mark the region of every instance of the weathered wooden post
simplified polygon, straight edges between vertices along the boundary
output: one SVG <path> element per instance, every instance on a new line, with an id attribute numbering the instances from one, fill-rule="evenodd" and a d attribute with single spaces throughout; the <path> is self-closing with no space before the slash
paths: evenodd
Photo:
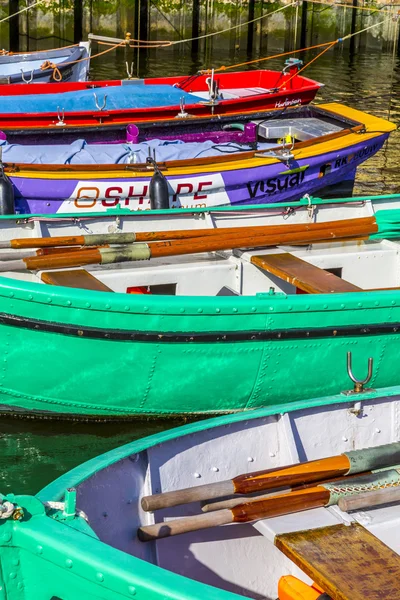
<path id="1" fill-rule="evenodd" d="M 300 48 L 304 48 L 306 47 L 307 39 L 307 18 L 308 4 L 306 0 L 303 0 L 302 9 L 301 22 L 300 43 Z"/>
<path id="2" fill-rule="evenodd" d="M 74 42 L 77 43 L 83 40 L 83 0 L 74 0 Z"/>
<path id="3" fill-rule="evenodd" d="M 148 41 L 149 19 L 149 0 L 140 0 L 139 17 L 139 39 Z"/>
<path id="4" fill-rule="evenodd" d="M 19 39 L 20 31 L 19 20 L 19 16 L 16 16 L 9 19 L 9 50 L 15 52 L 19 52 Z M 19 0 L 9 0 L 9 15 L 13 15 L 19 11 Z"/>
<path id="5" fill-rule="evenodd" d="M 247 48 L 247 52 L 250 56 L 252 54 L 254 35 L 254 22 L 250 22 L 250 21 L 254 21 L 255 15 L 255 0 L 249 0 L 248 17 L 248 22 L 249 20 L 248 27 Z"/>
<path id="6" fill-rule="evenodd" d="M 200 0 L 193 0 L 192 9 L 192 38 L 197 38 L 200 34 Z M 198 54 L 199 48 L 199 39 L 192 39 L 192 54 Z"/>
<path id="7" fill-rule="evenodd" d="M 358 6 L 358 0 L 352 0 L 352 6 L 353 6 L 351 22 L 351 34 L 354 34 L 356 30 L 357 8 Z M 355 49 L 355 36 L 353 35 L 354 36 L 350 38 L 350 44 L 349 48 L 350 54 L 353 54 Z"/>

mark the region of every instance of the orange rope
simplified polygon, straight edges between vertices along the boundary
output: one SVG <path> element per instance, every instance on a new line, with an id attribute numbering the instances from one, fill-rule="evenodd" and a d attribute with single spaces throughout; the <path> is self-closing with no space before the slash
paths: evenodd
<path id="1" fill-rule="evenodd" d="M 173 42 L 169 40 L 148 40 L 146 41 L 132 38 L 128 40 L 130 41 L 124 41 L 124 45 L 125 44 L 129 47 L 142 47 L 140 46 L 131 46 L 131 42 L 135 42 L 139 44 L 145 44 L 151 46 L 169 46 L 173 44 Z M 114 45 L 110 42 L 105 42 L 97 40 L 95 40 L 97 44 L 102 45 L 111 46 Z"/>
<path id="2" fill-rule="evenodd" d="M 105 54 L 121 46 L 125 45 L 124 41 L 123 43 L 119 43 L 112 47 L 97 54 L 73 61 L 65 62 L 61 63 L 62 66 L 77 64 L 82 62 L 87 61 Z"/>
<path id="3" fill-rule="evenodd" d="M 214 72 L 227 70 L 240 67 L 245 66 L 252 64 L 285 56 L 318 48 L 327 46 L 331 46 L 332 42 L 323 43 L 316 45 L 312 46 L 278 54 L 241 63 L 229 66 L 222 66 L 214 70 Z M 202 73 L 208 73 L 212 71 L 207 70 L 206 71 L 202 71 Z M 336 44 L 338 40 L 336 40 L 333 44 Z"/>
<path id="4" fill-rule="evenodd" d="M 43 71 L 51 69 L 53 69 L 53 74 L 52 76 L 55 82 L 61 82 L 63 78 L 62 74 L 57 66 L 54 62 L 49 62 L 51 61 L 47 60 L 43 62 L 44 63 L 40 66 L 40 70 Z"/>
<path id="5" fill-rule="evenodd" d="M 315 61 L 339 42 L 339 39 L 336 40 L 332 42 L 331 42 L 329 46 L 325 48 L 316 56 L 309 62 L 300 69 L 293 75 L 287 80 L 280 85 L 278 89 L 280 89 L 284 86 L 288 86 L 287 85 L 292 79 L 296 77 L 303 71 L 308 67 Z"/>

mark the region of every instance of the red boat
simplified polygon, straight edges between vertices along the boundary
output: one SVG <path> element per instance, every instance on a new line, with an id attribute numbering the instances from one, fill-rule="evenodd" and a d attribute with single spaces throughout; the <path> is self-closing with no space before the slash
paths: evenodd
<path id="1" fill-rule="evenodd" d="M 282 72 L 263 70 L 173 77 L 149 78 L 142 80 L 118 80 L 52 84 L 19 85 L 0 85 L 0 112 L 1 110 L 1 96 L 33 95 L 42 95 L 82 91 L 93 89 L 96 99 L 97 110 L 64 111 L 60 110 L 51 112 L 0 113 L 0 129 L 7 130 L 57 127 L 57 129 L 129 123 L 133 122 L 167 120 L 172 118 L 203 117 L 242 113 L 307 104 L 312 101 L 322 84 L 297 74 L 299 62 L 294 60 L 289 62 Z M 104 96 L 108 87 L 136 85 L 135 84 L 148 86 L 157 85 L 168 85 L 203 99 L 194 104 L 158 106 L 109 110 L 104 106 L 97 106 L 97 96 Z"/>

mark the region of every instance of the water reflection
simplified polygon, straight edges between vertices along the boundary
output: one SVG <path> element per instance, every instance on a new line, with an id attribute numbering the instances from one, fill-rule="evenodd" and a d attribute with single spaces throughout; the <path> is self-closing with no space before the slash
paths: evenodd
<path id="1" fill-rule="evenodd" d="M 135 438 L 176 425 L 179 421 L 164 423 L 153 421 L 108 425 L 1 420 L 0 459 L 1 491 L 34 492 L 51 480 L 80 462 Z M 317 102 L 342 102 L 398 123 L 400 112 L 399 88 L 400 74 L 399 60 L 394 44 L 397 40 L 397 25 L 386 16 L 386 23 L 357 38 L 353 45 L 339 43 L 308 68 L 304 74 L 325 83 Z M 190 43 L 136 53 L 120 49 L 93 60 L 91 71 L 92 79 L 126 78 L 126 63 L 134 62 L 135 73 L 141 76 L 172 75 L 197 72 L 200 68 L 240 63 L 291 50 L 300 44 L 300 13 L 295 7 L 268 19 L 257 23 L 254 32 L 253 53 L 249 56 L 247 49 L 247 30 L 239 29 L 201 41 L 197 54 L 192 54 Z M 382 151 L 362 165 L 358 172 L 355 194 L 400 193 L 400 172 L 398 165 L 400 134 L 395 131 Z M 56 10 L 44 18 L 37 12 L 32 12 L 21 24 L 23 35 L 20 43 L 33 49 L 56 46 L 58 39 L 72 40 L 72 11 Z M 335 39 L 350 32 L 352 15 L 350 8 L 329 8 L 308 2 L 306 44 L 311 45 Z M 151 39 L 180 39 L 191 37 L 191 4 L 176 2 L 150 3 Z M 99 6 L 105 7 L 107 3 L 87 2 L 92 11 L 86 13 L 85 28 L 104 35 L 119 36 L 132 29 L 134 1 L 109 2 L 107 14 L 100 14 Z M 201 33 L 236 25 L 247 20 L 247 11 L 240 0 L 224 3 L 207 0 L 201 4 Z M 385 18 L 383 13 L 372 15 L 360 10 L 356 16 L 356 31 Z M 267 62 L 256 62 L 243 68 L 282 68 L 284 59 L 277 58 Z M 257 2 L 255 16 L 277 9 L 278 3 Z M 8 27 L 4 23 L 0 27 L 0 44 L 7 48 Z M 306 63 L 315 56 L 317 51 L 303 52 L 301 57 Z M 94 53 L 105 48 L 94 46 Z M 60 0 L 60 8 L 66 3 Z"/>

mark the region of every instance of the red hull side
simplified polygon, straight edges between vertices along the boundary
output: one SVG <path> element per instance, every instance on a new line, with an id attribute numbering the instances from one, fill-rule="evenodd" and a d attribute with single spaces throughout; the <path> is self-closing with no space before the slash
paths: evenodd
<path id="1" fill-rule="evenodd" d="M 292 74 L 267 70 L 243 71 L 242 72 L 216 73 L 215 78 L 219 84 L 220 90 L 236 88 L 263 87 L 269 89 L 282 86 L 282 94 L 286 91 L 285 83 L 288 82 L 287 89 L 300 91 L 311 86 L 318 90 L 321 84 L 300 75 L 291 79 Z M 50 87 L 45 83 L 37 83 L 33 89 L 31 84 L 0 84 L 0 96 L 9 96 L 39 94 L 49 94 L 79 91 L 100 87 L 110 87 L 123 85 L 123 80 L 101 80 L 97 81 L 54 83 Z M 188 92 L 203 91 L 207 90 L 206 80 L 210 75 L 195 75 L 191 76 L 179 76 L 143 79 L 144 85 L 174 85 Z"/>
<path id="2" fill-rule="evenodd" d="M 266 110 L 299 104 L 308 104 L 313 100 L 321 84 L 300 76 L 291 77 L 275 71 L 254 71 L 250 72 L 222 74 L 217 77 L 220 91 L 238 88 L 257 88 L 266 89 L 279 88 L 277 92 L 261 93 L 231 99 L 221 100 L 214 106 L 203 104 L 186 105 L 185 109 L 188 114 L 194 117 L 208 117 L 213 114 L 218 115 L 234 114 Z M 174 119 L 180 110 L 178 106 L 158 107 L 95 112 L 90 111 L 72 112 L 66 114 L 64 119 L 67 127 L 87 126 Z M 58 120 L 57 113 L 0 114 L 0 128 L 5 129 L 48 127 L 57 126 Z M 208 88 L 205 80 L 208 76 L 203 76 L 148 79 L 144 80 L 146 85 L 176 83 L 188 92 L 204 91 Z M 60 84 L 44 85 L 46 93 L 62 86 L 64 91 L 86 89 L 92 85 L 121 85 L 119 80 L 107 82 L 83 82 L 75 84 Z M 42 86 L 35 83 L 35 92 Z M 33 86 L 26 86 L 31 92 Z M 18 86 L 19 89 L 24 88 L 23 84 Z M 3 86 L 9 88 L 14 86 Z"/>

